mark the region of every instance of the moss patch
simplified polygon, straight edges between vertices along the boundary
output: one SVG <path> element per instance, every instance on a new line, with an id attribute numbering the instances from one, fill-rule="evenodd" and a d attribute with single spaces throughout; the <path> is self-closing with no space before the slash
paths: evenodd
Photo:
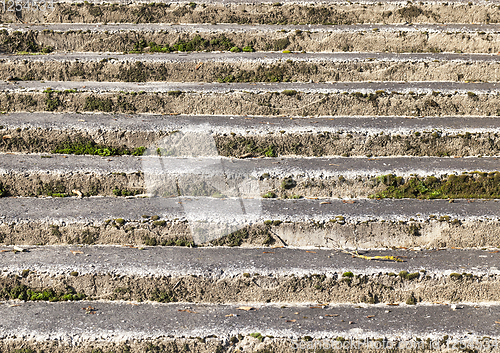
<path id="1" fill-rule="evenodd" d="M 7 300 L 16 299 L 27 301 L 48 301 L 52 302 L 63 301 L 69 301 L 80 300 L 85 299 L 86 295 L 82 293 L 77 293 L 72 287 L 67 287 L 65 291 L 56 291 L 52 289 L 36 290 L 31 289 L 25 285 L 18 285 L 14 287 L 4 287 L 0 292 L 0 296 L 3 300 Z"/>
<path id="2" fill-rule="evenodd" d="M 145 151 L 145 147 L 139 147 L 134 149 L 124 148 L 116 148 L 108 146 L 100 145 L 92 141 L 82 142 L 84 141 L 77 141 L 65 143 L 53 150 L 52 153 L 63 154 L 88 155 L 110 156 L 117 155 L 128 155 L 141 156 Z"/>
<path id="3" fill-rule="evenodd" d="M 487 199 L 500 198 L 500 172 L 493 172 L 489 173 L 481 172 L 474 172 L 457 175 L 453 174 L 438 178 L 433 176 L 423 177 L 414 176 L 407 179 L 393 175 L 384 175 L 376 178 L 376 180 L 385 185 L 386 189 L 370 196 L 370 198 L 408 198 L 431 199 L 480 198 Z"/>

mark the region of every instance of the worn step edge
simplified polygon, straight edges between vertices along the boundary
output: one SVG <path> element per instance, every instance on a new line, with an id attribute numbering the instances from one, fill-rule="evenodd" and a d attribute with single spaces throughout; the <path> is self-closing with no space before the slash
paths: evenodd
<path id="1" fill-rule="evenodd" d="M 158 81 L 218 82 L 287 82 L 291 81 L 310 82 L 339 81 L 343 82 L 370 81 L 450 81 L 473 82 L 494 82 L 499 80 L 497 58 L 493 55 L 471 54 L 392 54 L 370 53 L 298 53 L 288 54 L 268 52 L 259 53 L 229 53 L 153 54 L 137 54 L 119 55 L 107 53 L 74 53 L 43 55 L 0 55 L 1 68 L 0 80 L 87 81 L 143 82 Z"/>
<path id="2" fill-rule="evenodd" d="M 232 199 L 225 200 L 206 198 L 181 198 L 182 206 L 177 199 L 71 198 L 56 199 L 28 198 L 0 198 L 2 209 L 0 232 L 3 244 L 120 244 L 175 245 L 204 244 L 238 246 L 274 246 L 278 245 L 299 246 L 317 246 L 331 248 L 385 248 L 394 246 L 431 248 L 444 247 L 478 248 L 491 247 L 500 247 L 500 208 L 496 201 L 457 201 L 450 203 L 446 200 L 343 200 L 242 200 L 246 207 L 254 212 L 244 215 L 236 210 L 242 203 Z M 206 230 L 202 235 L 197 232 L 199 226 Z M 183 207 L 188 207 L 188 212 L 184 212 Z"/>
<path id="3" fill-rule="evenodd" d="M 239 25 L 178 25 L 156 24 L 75 24 L 19 25 L 11 24 L 0 26 L 0 39 L 3 43 L 3 52 L 12 53 L 27 51 L 31 52 L 64 51 L 89 52 L 127 52 L 145 48 L 151 42 L 164 46 L 172 46 L 181 39 L 186 42 L 191 41 L 198 35 L 207 40 L 217 39 L 223 36 L 240 49 L 249 46 L 258 51 L 271 51 L 346 52 L 401 52 L 420 53 L 424 52 L 473 53 L 484 53 L 495 54 L 500 51 L 498 25 L 389 25 L 313 26 Z M 229 50 L 231 46 L 217 46 L 194 47 L 202 50 Z"/>

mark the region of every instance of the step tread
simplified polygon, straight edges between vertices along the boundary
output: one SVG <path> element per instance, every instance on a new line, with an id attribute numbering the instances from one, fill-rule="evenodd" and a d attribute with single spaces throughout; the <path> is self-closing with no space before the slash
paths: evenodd
<path id="1" fill-rule="evenodd" d="M 109 131 L 144 131 L 149 132 L 181 130 L 183 132 L 191 132 L 210 131 L 214 134 L 221 134 L 234 132 L 243 134 L 247 136 L 264 134 L 283 131 L 290 133 L 296 132 L 313 134 L 324 131 L 367 132 L 371 134 L 388 133 L 408 134 L 417 131 L 426 130 L 430 131 L 437 130 L 447 133 L 461 133 L 468 132 L 473 133 L 500 132 L 500 119 L 489 117 L 470 117 L 458 116 L 436 117 L 431 116 L 418 118 L 414 117 L 342 116 L 327 116 L 306 118 L 296 117 L 288 117 L 199 115 L 177 115 L 131 114 L 55 113 L 42 112 L 26 113 L 20 112 L 0 115 L 0 124 L 6 128 L 39 128 L 61 130 L 68 130 L 72 129 L 90 131 L 104 130 Z"/>
<path id="2" fill-rule="evenodd" d="M 107 31 L 111 33 L 123 31 L 137 31 L 154 32 L 165 30 L 172 32 L 186 33 L 199 31 L 199 33 L 210 32 L 230 32 L 234 33 L 249 32 L 278 32 L 282 30 L 294 31 L 297 30 L 319 32 L 356 32 L 371 31 L 378 28 L 378 32 L 419 32 L 423 31 L 439 33 L 444 32 L 457 32 L 472 33 L 479 32 L 496 33 L 500 32 L 498 24 L 364 24 L 342 25 L 274 25 L 258 24 L 254 25 L 238 24 L 174 24 L 140 23 L 136 24 L 128 23 L 105 24 L 101 23 L 91 23 L 91 24 L 79 23 L 23 24 L 15 23 L 5 24 L 0 24 L 0 30 L 5 29 L 10 32 L 17 31 L 36 31 L 51 30 L 59 32 L 72 31 L 80 31 L 103 32 Z"/>
<path id="3" fill-rule="evenodd" d="M 43 276 L 63 275 L 76 270 L 80 275 L 112 273 L 116 275 L 137 276 L 183 276 L 194 275 L 215 278 L 230 278 L 247 273 L 252 274 L 257 273 L 261 276 L 280 276 L 293 274 L 300 277 L 314 274 L 341 275 L 347 271 L 357 274 L 375 275 L 380 273 L 418 272 L 425 269 L 425 274 L 440 277 L 455 273 L 470 273 L 474 275 L 499 275 L 500 252 L 493 250 L 466 250 L 452 249 L 412 251 L 403 249 L 359 251 L 359 255 L 372 256 L 397 256 L 405 262 L 368 260 L 357 258 L 337 250 L 278 248 L 222 248 L 146 247 L 142 249 L 116 246 L 24 246 L 26 252 L 15 254 L 11 252 L 1 252 L 4 275 L 18 274 L 27 268 Z M 0 250 L 12 250 L 12 247 L 0 246 Z"/>
<path id="4" fill-rule="evenodd" d="M 149 82 L 143 83 L 121 82 L 102 82 L 88 81 L 84 82 L 52 81 L 39 82 L 35 81 L 19 81 L 15 83 L 0 82 L 0 91 L 7 92 L 40 92 L 47 89 L 58 90 L 77 89 L 76 94 L 84 92 L 93 92 L 100 93 L 121 91 L 146 92 L 160 92 L 165 93 L 171 91 L 180 90 L 184 92 L 211 93 L 231 93 L 244 91 L 253 93 L 272 92 L 277 92 L 285 90 L 294 90 L 307 93 L 331 93 L 354 92 L 358 91 L 362 93 L 384 90 L 389 93 L 393 91 L 404 93 L 412 92 L 426 94 L 436 91 L 443 93 L 452 93 L 456 92 L 463 94 L 469 91 L 484 94 L 500 93 L 500 83 L 473 83 L 451 82 L 345 82 L 319 83 L 201 83 L 179 82 Z"/>
<path id="5" fill-rule="evenodd" d="M 492 172 L 499 171 L 499 157 L 464 158 L 434 157 L 377 157 L 373 158 L 363 157 L 352 158 L 344 157 L 332 157 L 328 158 L 320 157 L 298 158 L 293 157 L 238 159 L 216 156 L 212 158 L 182 158 L 147 156 L 138 157 L 132 156 L 112 156 L 108 157 L 92 156 L 47 154 L 0 154 L 0 174 L 21 173 L 61 174 L 68 173 L 92 173 L 103 175 L 119 172 L 132 173 L 141 172 L 153 175 L 162 174 L 178 174 L 211 175 L 210 169 L 214 170 L 212 175 L 219 175 L 222 171 L 210 163 L 215 159 L 219 159 L 226 175 L 246 175 L 258 178 L 264 173 L 269 173 L 272 178 L 284 178 L 290 176 L 295 176 L 299 178 L 319 178 L 343 176 L 349 178 L 360 176 L 368 177 L 378 175 L 393 174 L 406 177 L 414 174 L 422 176 L 433 175 L 445 175 L 467 171 L 471 172 L 475 171 Z M 169 166 L 162 169 L 154 168 L 152 163 L 161 159 Z M 204 167 L 203 172 L 191 172 L 192 167 Z M 49 156 L 52 158 L 41 158 L 41 156 Z"/>
<path id="6" fill-rule="evenodd" d="M 163 336 L 186 337 L 198 336 L 203 337 L 214 335 L 227 338 L 238 335 L 259 332 L 264 336 L 271 335 L 277 338 L 300 338 L 306 335 L 315 338 L 344 336 L 353 338 L 382 337 L 389 339 L 408 339 L 416 337 L 441 339 L 444 335 L 475 338 L 486 336 L 493 338 L 498 337 L 498 305 L 459 305 L 460 309 L 453 310 L 447 305 L 425 305 L 389 307 L 385 305 L 376 305 L 358 308 L 353 305 L 330 306 L 324 309 L 311 308 L 307 306 L 295 306 L 283 308 L 271 305 L 255 304 L 256 310 L 245 311 L 237 309 L 239 305 L 172 304 L 164 305 L 155 305 L 144 303 L 113 303 L 96 301 L 84 302 L 57 303 L 32 302 L 20 303 L 8 302 L 0 306 L 0 323 L 2 330 L 0 338 L 7 339 L 20 336 L 26 339 L 49 340 L 99 340 L 122 341 L 126 339 L 139 339 L 158 338 Z M 86 307 L 92 308 L 93 315 L 86 315 Z M 339 317 L 325 317 L 328 315 L 339 314 Z M 187 309 L 195 313 L 181 312 Z M 232 314 L 239 316 L 233 317 L 225 317 Z"/>
<path id="7" fill-rule="evenodd" d="M 344 215 L 347 222 L 353 222 L 377 219 L 398 221 L 413 218 L 417 220 L 426 220 L 431 215 L 448 215 L 462 220 L 495 219 L 500 218 L 500 203 L 495 200 L 455 200 L 452 204 L 447 200 L 389 199 L 376 200 L 360 199 L 356 200 L 322 199 L 312 200 L 308 199 L 293 200 L 263 199 L 258 201 L 262 206 L 262 212 L 247 217 L 256 221 L 269 219 L 287 221 L 326 221 L 340 215 Z M 5 223 L 9 222 L 30 221 L 77 223 L 102 222 L 107 219 L 122 218 L 126 220 L 141 220 L 143 215 L 161 215 L 167 218 L 182 218 L 184 214 L 177 198 L 117 198 L 111 197 L 69 198 L 45 198 L 5 197 L 0 199 L 2 212 L 1 221 Z M 198 198 L 190 197 L 182 200 L 184 204 L 203 205 L 204 210 L 220 207 L 224 200 L 212 198 Z"/>
<path id="8" fill-rule="evenodd" d="M 274 63 L 283 60 L 314 62 L 357 62 L 367 60 L 374 62 L 380 61 L 389 62 L 427 62 L 437 60 L 443 61 L 496 63 L 499 59 L 498 55 L 488 54 L 420 53 L 366 53 L 361 52 L 329 53 L 298 53 L 262 52 L 237 53 L 223 52 L 197 52 L 175 53 L 152 53 L 136 54 L 84 52 L 54 53 L 43 55 L 30 55 L 0 54 L 0 60 L 13 61 L 37 61 L 48 62 L 61 61 L 65 62 L 70 61 L 86 62 L 107 59 L 117 63 L 128 62 L 163 62 L 167 63 L 204 62 L 236 63 L 245 62 L 261 64 L 266 63 Z"/>

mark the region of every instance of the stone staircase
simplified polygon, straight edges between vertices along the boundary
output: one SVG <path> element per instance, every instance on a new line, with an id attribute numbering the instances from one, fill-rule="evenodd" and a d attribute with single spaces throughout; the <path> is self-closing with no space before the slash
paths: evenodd
<path id="1" fill-rule="evenodd" d="M 500 72 L 500 1 L 392 2 L 231 2 L 196 3 L 59 2 L 44 11 L 30 3 L 19 12 L 0 12 L 0 300 L 0 353 L 69 352 L 95 353 L 162 352 L 257 352 L 410 351 L 497 352 L 500 335 Z"/>

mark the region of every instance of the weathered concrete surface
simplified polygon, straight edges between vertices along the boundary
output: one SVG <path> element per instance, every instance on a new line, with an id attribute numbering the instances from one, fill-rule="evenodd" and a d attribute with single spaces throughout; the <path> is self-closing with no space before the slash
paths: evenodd
<path id="1" fill-rule="evenodd" d="M 500 36 L 497 25 L 382 25 L 351 25 L 347 26 L 295 25 L 284 26 L 270 25 L 205 25 L 127 24 L 51 24 L 47 25 L 5 24 L 0 28 L 0 39 L 3 43 L 1 47 L 3 53 L 16 53 L 21 51 L 40 52 L 44 48 L 60 51 L 91 52 L 130 52 L 141 42 L 172 46 L 180 40 L 189 41 L 200 35 L 206 40 L 219 39 L 223 36 L 240 48 L 250 45 L 257 51 L 281 51 L 285 50 L 315 52 L 352 52 L 437 53 L 442 52 L 455 53 L 485 53 L 494 54 L 500 51 Z"/>
<path id="2" fill-rule="evenodd" d="M 74 53 L 39 55 L 0 55 L 1 70 L 0 80 L 19 78 L 25 80 L 62 81 L 122 81 L 135 82 L 160 81 L 215 82 L 219 81 L 240 82 L 277 82 L 370 81 L 433 81 L 494 82 L 500 79 L 496 55 L 472 54 L 432 54 L 354 53 L 299 53 L 287 54 L 271 52 L 241 53 L 201 53 L 144 54 Z"/>

